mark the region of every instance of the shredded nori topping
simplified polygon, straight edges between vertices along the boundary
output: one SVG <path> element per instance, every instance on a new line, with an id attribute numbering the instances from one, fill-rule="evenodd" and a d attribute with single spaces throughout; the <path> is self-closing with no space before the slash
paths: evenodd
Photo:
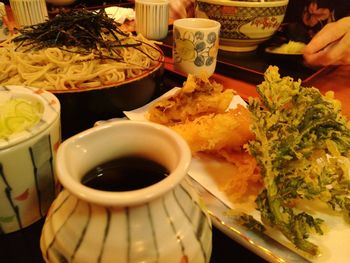
<path id="1" fill-rule="evenodd" d="M 120 42 L 119 36 L 128 37 L 128 34 L 124 32 L 119 28 L 120 24 L 113 19 L 109 17 L 103 9 L 96 11 L 91 11 L 83 9 L 66 12 L 62 12 L 58 14 L 53 18 L 41 23 L 24 27 L 19 29 L 20 35 L 13 39 L 14 42 L 20 43 L 19 46 L 26 45 L 30 45 L 31 48 L 40 49 L 52 47 L 78 47 L 89 51 L 93 49 L 106 48 L 109 50 L 116 47 L 139 46 L 143 43 L 139 42 L 124 44 Z M 108 41 L 102 37 L 102 33 L 111 35 L 113 40 L 114 41 Z"/>

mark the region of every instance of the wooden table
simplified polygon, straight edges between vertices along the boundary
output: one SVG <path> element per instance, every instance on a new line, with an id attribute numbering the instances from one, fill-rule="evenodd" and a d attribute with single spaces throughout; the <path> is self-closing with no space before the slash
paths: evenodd
<path id="1" fill-rule="evenodd" d="M 308 85 L 313 86 L 319 89 L 323 93 L 330 91 L 334 91 L 336 98 L 341 101 L 342 105 L 342 111 L 345 116 L 350 120 L 350 65 L 346 65 L 342 66 L 331 66 L 326 68 L 317 76 L 306 83 Z"/>

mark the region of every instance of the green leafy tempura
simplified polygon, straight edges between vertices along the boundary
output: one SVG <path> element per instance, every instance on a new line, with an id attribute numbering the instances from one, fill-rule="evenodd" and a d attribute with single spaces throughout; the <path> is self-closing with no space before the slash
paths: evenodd
<path id="1" fill-rule="evenodd" d="M 298 207 L 298 199 L 319 200 L 329 205 L 333 210 L 345 212 L 349 217 L 350 207 L 350 163 L 349 159 L 350 139 L 349 123 L 341 113 L 341 104 L 333 98 L 333 93 L 329 92 L 323 96 L 318 89 L 302 87 L 300 80 L 296 82 L 290 77 L 280 77 L 277 67 L 270 66 L 265 73 L 265 81 L 257 87 L 260 98 L 251 98 L 249 102 L 249 109 L 254 119 L 253 130 L 257 138 L 248 144 L 249 151 L 256 159 L 260 167 L 265 187 L 256 199 L 256 203 L 263 223 L 279 230 L 298 248 L 313 255 L 318 254 L 318 246 L 306 240 L 312 232 L 323 234 L 321 227 L 323 220 L 319 218 L 315 218 Z"/>

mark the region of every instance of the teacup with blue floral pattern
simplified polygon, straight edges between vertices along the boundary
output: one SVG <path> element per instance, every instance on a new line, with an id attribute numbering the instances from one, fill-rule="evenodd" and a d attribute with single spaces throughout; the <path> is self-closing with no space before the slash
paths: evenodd
<path id="1" fill-rule="evenodd" d="M 197 18 L 185 18 L 174 21 L 173 38 L 173 51 L 174 67 L 175 69 L 187 74 L 199 75 L 203 75 L 211 76 L 215 71 L 219 42 L 220 23 L 214 20 Z"/>

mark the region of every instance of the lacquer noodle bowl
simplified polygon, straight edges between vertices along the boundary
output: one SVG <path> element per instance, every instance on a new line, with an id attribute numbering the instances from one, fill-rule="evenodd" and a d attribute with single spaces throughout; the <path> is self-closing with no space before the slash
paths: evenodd
<path id="1" fill-rule="evenodd" d="M 4 69 L 0 75 L 0 84 L 7 85 L 28 85 L 41 88 L 55 94 L 58 98 L 62 106 L 62 132 L 63 138 L 70 136 L 92 126 L 97 121 L 121 116 L 123 110 L 131 110 L 142 106 L 158 95 L 161 84 L 161 78 L 163 74 L 163 65 L 164 57 L 162 52 L 157 46 L 153 45 L 151 49 L 153 56 L 148 63 L 132 68 L 134 62 L 132 57 L 124 62 L 114 64 L 114 60 L 102 59 L 100 64 L 100 58 L 91 59 L 90 55 L 86 55 L 88 60 L 84 61 L 84 55 L 77 65 L 70 63 L 66 58 L 61 55 L 62 51 L 58 48 L 46 49 L 43 52 L 58 65 L 47 64 L 36 62 L 27 63 L 25 58 L 36 59 L 37 53 L 21 54 L 13 56 L 0 54 L 7 59 L 7 63 Z M 46 73 L 49 75 L 41 83 L 39 77 Z M 23 61 L 14 65 L 10 62 L 21 59 Z M 50 67 L 57 67 L 57 77 Z M 0 52 L 5 52 L 6 47 L 0 48 Z M 10 54 L 14 53 L 15 48 L 11 47 Z M 11 78 L 6 78 L 6 75 L 15 75 Z M 76 70 L 76 72 L 74 67 L 84 67 Z M 63 75 L 66 69 L 67 78 Z M 92 76 L 90 81 L 86 75 Z M 75 55 L 73 55 L 68 59 L 73 59 Z M 107 72 L 105 77 L 102 73 Z M 108 65 L 109 61 L 113 66 Z M 115 71 L 113 67 L 117 67 Z M 49 83 L 46 87 L 45 83 Z"/>

